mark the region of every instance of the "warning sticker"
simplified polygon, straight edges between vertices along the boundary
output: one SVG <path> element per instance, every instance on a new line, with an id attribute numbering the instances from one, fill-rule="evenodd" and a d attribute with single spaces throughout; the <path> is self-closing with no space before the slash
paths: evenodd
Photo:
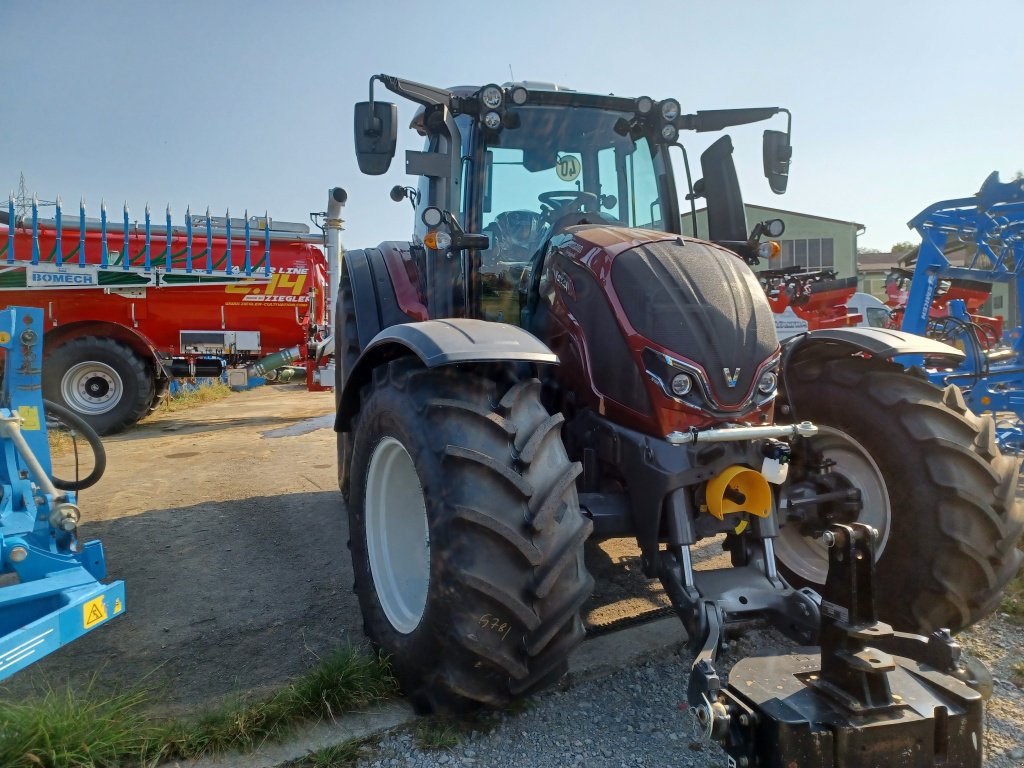
<path id="1" fill-rule="evenodd" d="M 21 429 L 24 431 L 37 431 L 41 429 L 38 407 L 32 406 L 19 406 L 18 413 L 22 419 Z"/>
<path id="2" fill-rule="evenodd" d="M 86 630 L 104 621 L 108 618 L 107 610 L 102 596 L 86 602 L 83 606 L 83 625 Z"/>
<path id="3" fill-rule="evenodd" d="M 573 181 L 579 176 L 581 169 L 581 165 L 579 159 L 571 155 L 564 155 L 558 158 L 556 168 L 556 172 L 559 178 L 564 181 Z"/>
<path id="4" fill-rule="evenodd" d="M 6 344 L 10 341 L 11 337 L 9 333 L 5 331 L 0 331 L 0 344 Z"/>

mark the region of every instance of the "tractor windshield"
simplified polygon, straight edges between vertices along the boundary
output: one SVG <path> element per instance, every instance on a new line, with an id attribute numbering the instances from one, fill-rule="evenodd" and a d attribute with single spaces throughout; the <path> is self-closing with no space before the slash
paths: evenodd
<path id="1" fill-rule="evenodd" d="M 663 148 L 650 144 L 646 137 L 632 138 L 627 128 L 631 113 L 603 108 L 556 105 L 536 105 L 517 108 L 512 123 L 496 133 L 478 134 L 478 146 L 467 149 L 466 156 L 474 159 L 467 178 L 465 219 L 475 230 L 490 235 L 491 247 L 482 254 L 481 268 L 486 273 L 501 264 L 528 261 L 556 230 L 578 222 L 581 213 L 591 220 L 632 227 L 665 229 L 663 195 L 665 172 Z"/>

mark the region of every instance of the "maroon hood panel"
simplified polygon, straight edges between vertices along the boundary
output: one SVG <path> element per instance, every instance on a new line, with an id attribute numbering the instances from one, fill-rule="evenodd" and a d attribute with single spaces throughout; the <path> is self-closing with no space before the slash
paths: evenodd
<path id="1" fill-rule="evenodd" d="M 674 430 L 689 421 L 702 423 L 721 420 L 710 412 L 729 412 L 741 420 L 756 410 L 750 400 L 763 365 L 779 351 L 773 317 L 764 293 L 752 271 L 737 255 L 713 244 L 661 232 L 600 226 L 570 228 L 548 263 L 553 283 L 559 286 L 555 314 L 570 321 L 566 329 L 572 336 L 581 336 L 588 373 L 580 377 L 595 390 L 600 408 L 605 408 L 609 398 L 650 421 L 644 430 L 663 434 L 670 421 Z M 644 349 L 668 355 L 705 373 L 703 385 L 711 401 L 704 418 L 666 395 L 652 379 L 644 362 Z"/>

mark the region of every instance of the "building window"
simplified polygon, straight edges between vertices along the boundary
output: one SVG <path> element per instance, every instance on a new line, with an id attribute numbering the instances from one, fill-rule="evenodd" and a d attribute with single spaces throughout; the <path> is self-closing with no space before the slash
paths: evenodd
<path id="1" fill-rule="evenodd" d="M 1004 300 L 1002 296 L 992 296 L 992 305 L 994 310 L 999 310 L 1003 309 Z"/>
<path id="2" fill-rule="evenodd" d="M 834 239 L 828 238 L 814 239 L 782 240 L 780 244 L 782 249 L 777 264 L 778 268 L 798 266 L 813 270 L 834 268 Z"/>

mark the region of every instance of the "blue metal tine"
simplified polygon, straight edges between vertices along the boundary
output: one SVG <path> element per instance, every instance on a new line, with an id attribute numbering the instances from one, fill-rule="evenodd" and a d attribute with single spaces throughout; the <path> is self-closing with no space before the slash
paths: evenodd
<path id="1" fill-rule="evenodd" d="M 122 261 L 124 270 L 128 271 L 130 267 L 129 221 L 129 209 L 126 200 L 123 207 L 124 238 L 123 245 L 123 252 Z"/>
<path id="2" fill-rule="evenodd" d="M 190 206 L 187 206 L 186 211 L 186 273 L 191 274 L 192 270 L 192 219 Z"/>
<path id="3" fill-rule="evenodd" d="M 14 239 L 15 221 L 15 200 L 13 190 L 10 194 L 8 202 L 8 247 L 7 260 L 10 265 L 14 262 L 15 254 L 15 243 Z"/>
<path id="4" fill-rule="evenodd" d="M 252 272 L 251 261 L 251 251 L 250 228 L 250 224 L 247 209 L 246 209 L 244 214 L 245 218 L 245 259 L 244 266 L 246 277 L 251 276 Z"/>
<path id="5" fill-rule="evenodd" d="M 78 262 L 80 268 L 84 268 L 86 262 L 85 259 L 86 232 L 85 222 L 86 214 L 84 198 L 80 198 L 79 233 L 79 255 Z"/>
<path id="6" fill-rule="evenodd" d="M 58 268 L 63 266 L 62 241 L 62 227 L 61 223 L 62 215 L 62 201 L 58 194 L 55 206 L 55 243 L 56 265 Z"/>
<path id="7" fill-rule="evenodd" d="M 38 265 L 40 256 L 39 251 L 38 213 L 38 198 L 33 194 L 32 203 L 32 265 Z"/>
<path id="8" fill-rule="evenodd" d="M 151 255 L 151 208 L 147 201 L 145 208 L 145 245 L 144 268 L 147 272 L 152 270 Z"/>
<path id="9" fill-rule="evenodd" d="M 231 222 L 230 209 L 226 209 L 226 241 L 225 266 L 226 274 L 231 275 L 233 271 L 231 259 Z"/>
<path id="10" fill-rule="evenodd" d="M 101 261 L 101 268 L 106 268 L 109 264 L 109 255 L 107 239 L 107 211 L 105 201 L 101 199 Z"/>
<path id="11" fill-rule="evenodd" d="M 206 213 L 206 254 L 207 274 L 212 274 L 213 270 L 212 243 L 212 224 L 209 206 L 207 206 Z"/>
<path id="12" fill-rule="evenodd" d="M 270 225 L 269 214 L 265 210 L 264 227 L 264 232 L 265 236 L 264 243 L 264 272 L 265 276 L 270 276 Z"/>
<path id="13" fill-rule="evenodd" d="M 165 269 L 166 273 L 172 271 L 172 230 L 171 211 L 169 203 L 166 208 L 166 246 Z"/>

